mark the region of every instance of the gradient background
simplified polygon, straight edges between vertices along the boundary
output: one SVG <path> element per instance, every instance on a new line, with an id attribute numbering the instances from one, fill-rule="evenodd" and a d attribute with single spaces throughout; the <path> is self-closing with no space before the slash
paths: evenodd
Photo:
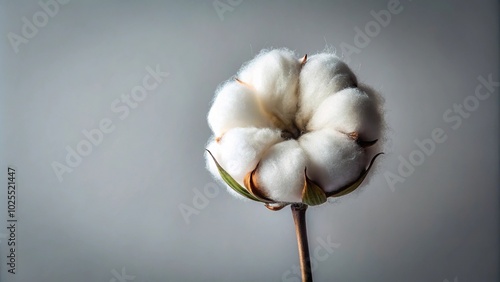
<path id="1" fill-rule="evenodd" d="M 1 170 L 12 164 L 17 168 L 17 275 L 6 274 L 7 230 L 0 228 L 0 281 L 119 281 L 113 274 L 124 269 L 130 281 L 283 281 L 298 281 L 291 268 L 299 262 L 290 211 L 270 212 L 259 204 L 236 200 L 223 190 L 186 223 L 179 209 L 180 204 L 193 206 L 194 191 L 201 191 L 214 182 L 204 166 L 203 149 L 211 133 L 205 120 L 215 89 L 263 48 L 287 47 L 301 54 L 315 54 L 327 46 L 340 52 L 341 43 L 354 44 L 355 27 L 364 28 L 373 18 L 370 12 L 386 9 L 388 1 L 241 1 L 220 17 L 210 1 L 72 1 L 60 7 L 60 11 L 15 53 L 6 35 L 10 32 L 21 34 L 22 17 L 30 18 L 41 9 L 37 1 L 1 1 L 0 29 L 1 89 Z M 474 93 L 480 75 L 499 81 L 499 6 L 497 1 L 401 1 L 402 9 L 359 54 L 352 54 L 349 64 L 361 80 L 381 91 L 386 99 L 387 119 L 391 130 L 385 156 L 371 182 L 363 191 L 308 211 L 309 239 L 312 250 L 327 238 L 339 245 L 313 272 L 316 281 L 499 281 L 499 122 L 498 88 L 455 130 L 443 118 L 444 112 Z M 102 118 L 110 118 L 116 128 L 60 183 L 50 166 L 53 161 L 64 163 L 66 145 L 74 148 L 83 137 L 81 130 L 96 128 Z M 147 66 L 156 67 L 171 74 L 122 121 L 110 109 L 111 102 L 141 83 Z M 391 189 L 383 175 L 397 172 L 400 157 L 406 158 L 418 148 L 413 141 L 429 138 L 434 128 L 442 128 L 448 137 L 411 175 Z M 6 217 L 6 177 L 4 173 L 0 206 L 2 218 Z"/>

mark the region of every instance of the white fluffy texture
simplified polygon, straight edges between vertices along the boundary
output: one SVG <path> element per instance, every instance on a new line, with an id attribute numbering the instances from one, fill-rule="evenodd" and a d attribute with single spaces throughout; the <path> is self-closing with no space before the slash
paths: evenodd
<path id="1" fill-rule="evenodd" d="M 263 107 L 267 112 L 271 113 L 287 126 L 292 124 L 296 113 L 297 103 L 297 90 L 300 68 L 301 68 L 300 59 L 296 57 L 292 51 L 284 49 L 278 49 L 267 52 L 263 50 L 255 59 L 250 62 L 237 74 L 237 78 L 253 87 L 257 96 L 261 99 Z"/>
<path id="2" fill-rule="evenodd" d="M 253 60 L 243 66 L 236 77 L 244 83 L 230 81 L 219 88 L 208 117 L 208 122 L 215 136 L 208 147 L 225 170 L 242 185 L 243 178 L 259 164 L 255 177 L 255 183 L 268 197 L 277 202 L 300 202 L 305 181 L 304 171 L 306 167 L 308 177 L 316 182 L 327 192 L 334 191 L 355 180 L 366 167 L 374 154 L 378 152 L 379 146 L 363 148 L 351 137 L 346 134 L 356 132 L 362 141 L 382 140 L 383 122 L 382 100 L 378 94 L 367 86 L 359 85 L 355 76 L 345 63 L 333 54 L 325 53 L 312 56 L 302 66 L 300 57 L 285 49 L 263 51 Z M 207 167 L 217 179 L 221 179 L 211 158 L 207 157 Z M 230 188 L 232 195 L 239 195 Z"/>
<path id="3" fill-rule="evenodd" d="M 211 108 L 208 114 L 208 122 L 210 127 L 216 136 L 218 137 L 222 136 L 225 132 L 233 128 L 240 127 L 248 127 L 252 126 L 257 127 L 266 127 L 270 126 L 270 122 L 264 111 L 262 109 L 256 96 L 252 90 L 245 86 L 235 81 L 229 81 L 219 88 Z"/>
<path id="4" fill-rule="evenodd" d="M 207 171 L 208 169 L 216 179 L 223 182 L 216 165 L 212 158 L 208 152 L 205 152 L 205 158 Z M 214 158 L 218 160 L 220 159 L 219 152 L 219 147 L 216 141 L 212 138 L 213 139 L 210 139 L 206 147 L 206 149 L 210 151 L 214 157 Z"/>
<path id="5" fill-rule="evenodd" d="M 333 54 L 324 53 L 311 56 L 303 67 L 300 74 L 299 99 L 299 103 L 300 107 L 297 116 L 297 125 L 302 128 L 305 128 L 307 122 L 321 103 L 329 96 L 343 89 L 356 86 L 357 81 L 355 76 L 346 64 Z"/>
<path id="6" fill-rule="evenodd" d="M 236 197 L 237 198 L 244 200 L 249 200 L 244 197 L 243 197 L 236 192 L 228 185 L 223 181 L 218 171 L 218 169 L 215 163 L 212 158 L 206 151 L 205 156 L 206 166 L 208 171 L 214 176 L 214 178 L 224 185 L 229 193 Z M 220 159 L 219 154 L 219 148 L 216 141 L 212 139 L 208 142 L 207 148 L 211 153 L 212 151 L 213 156 L 218 160 Z"/>
<path id="7" fill-rule="evenodd" d="M 302 202 L 302 191 L 305 183 L 304 170 L 307 164 L 307 157 L 304 151 L 296 140 L 289 140 L 277 144 L 270 148 L 261 161 L 256 172 L 257 178 L 257 186 L 263 189 L 263 191 L 270 199 L 278 199 L 282 202 Z"/>
<path id="8" fill-rule="evenodd" d="M 227 132 L 221 139 L 219 143 L 219 158 L 218 160 L 222 167 L 236 180 L 241 183 L 246 175 L 253 170 L 254 170 L 265 151 L 273 145 L 283 140 L 280 136 L 281 134 L 279 130 L 251 128 L 237 128 Z"/>
<path id="9" fill-rule="evenodd" d="M 337 190 L 358 177 L 366 164 L 366 160 L 364 150 L 359 147 L 353 140 L 344 134 L 328 129 L 322 129 L 324 130 L 311 132 L 300 137 L 299 142 L 308 157 L 307 166 L 307 174 L 309 178 L 313 180 L 323 188 L 325 192 L 329 192 Z"/>
<path id="10" fill-rule="evenodd" d="M 320 130 L 326 128 L 330 128 L 345 133 L 358 132 L 360 140 L 371 141 L 379 138 L 381 127 L 381 117 L 375 101 L 363 91 L 357 88 L 349 88 L 341 91 L 330 96 L 319 106 L 308 124 L 307 129 L 311 131 Z"/>
<path id="11" fill-rule="evenodd" d="M 242 185 L 244 177 L 250 172 L 254 170 L 264 153 L 273 145 L 283 140 L 280 136 L 280 131 L 275 129 L 243 128 L 235 128 L 225 133 L 219 141 L 213 141 L 209 144 L 207 149 L 210 150 L 221 166 L 237 181 Z M 215 163 L 207 153 L 209 165 L 208 166 L 209 171 L 214 172 L 220 177 Z M 229 192 L 234 192 L 229 186 Z M 234 194 L 241 197 L 238 193 Z"/>

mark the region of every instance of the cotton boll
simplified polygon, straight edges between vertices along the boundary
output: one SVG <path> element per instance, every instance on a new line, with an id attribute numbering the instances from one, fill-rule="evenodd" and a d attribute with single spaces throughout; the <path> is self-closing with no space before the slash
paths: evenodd
<path id="1" fill-rule="evenodd" d="M 233 128 L 240 127 L 267 127 L 271 125 L 268 117 L 262 109 L 254 92 L 249 88 L 234 81 L 230 81 L 221 86 L 218 90 L 212 106 L 208 114 L 208 122 L 210 127 L 216 136 L 218 137 L 222 136 L 225 132 Z"/>
<path id="2" fill-rule="evenodd" d="M 278 49 L 269 51 L 263 51 L 253 60 L 244 66 L 237 76 L 241 81 L 255 89 L 255 91 L 266 111 L 277 117 L 274 121 L 277 125 L 287 127 L 293 124 L 294 117 L 297 105 L 297 89 L 299 74 L 301 66 L 300 61 L 292 51 L 284 49 Z"/>
<path id="3" fill-rule="evenodd" d="M 348 66 L 332 53 L 322 53 L 310 57 L 302 68 L 300 75 L 299 86 L 299 109 L 296 122 L 299 127 L 303 129 L 315 111 L 324 100 L 329 96 L 343 89 L 348 88 L 356 87 L 357 83 L 356 77 Z"/>
<path id="4" fill-rule="evenodd" d="M 256 174 L 257 178 L 256 184 L 264 193 L 269 198 L 278 202 L 302 202 L 302 193 L 305 183 L 304 170 L 307 163 L 307 159 L 305 153 L 296 140 L 289 140 L 277 144 L 270 148 L 260 161 Z"/>
<path id="5" fill-rule="evenodd" d="M 247 128 L 235 128 L 225 133 L 218 143 L 218 160 L 221 166 L 238 182 L 243 185 L 243 179 L 248 173 L 254 170 L 263 154 L 273 145 L 283 140 L 280 131 L 271 129 Z"/>
<path id="6" fill-rule="evenodd" d="M 324 129 L 322 130 L 308 133 L 300 137 L 299 142 L 308 157 L 307 166 L 307 174 L 309 178 L 317 183 L 326 192 L 335 191 L 357 179 L 364 168 L 366 161 L 364 150 L 357 145 L 354 140 L 343 134 L 330 129 Z"/>
<path id="7" fill-rule="evenodd" d="M 307 126 L 308 131 L 320 130 L 326 128 L 330 128 L 347 134 L 354 132 L 358 133 L 360 139 L 364 141 L 372 141 L 377 139 L 381 136 L 382 123 L 380 110 L 377 104 L 377 100 L 358 88 L 348 88 L 329 96 L 319 107 L 314 114 Z"/>
<path id="8" fill-rule="evenodd" d="M 356 77 L 346 64 L 333 54 L 325 53 L 311 56 L 308 60 L 297 58 L 293 52 L 285 49 L 261 52 L 255 59 L 245 64 L 236 76 L 236 80 L 227 82 L 219 88 L 208 116 L 208 122 L 214 134 L 207 147 L 225 171 L 241 185 L 247 184 L 251 193 L 274 201 L 279 207 L 283 203 L 301 203 L 305 180 L 304 172 L 307 167 L 307 176 L 328 193 L 336 191 L 357 179 L 375 154 L 379 152 L 385 128 L 382 106 L 383 100 L 373 89 L 358 83 Z M 224 183 L 212 158 L 206 154 L 207 168 L 218 180 Z M 225 184 L 231 194 L 244 199 L 229 186 Z M 374 146 L 369 141 L 378 140 Z"/>

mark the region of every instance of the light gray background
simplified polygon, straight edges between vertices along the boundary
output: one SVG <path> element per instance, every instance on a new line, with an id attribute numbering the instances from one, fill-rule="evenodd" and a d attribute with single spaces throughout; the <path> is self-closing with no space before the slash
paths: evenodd
<path id="1" fill-rule="evenodd" d="M 1 1 L 1 128 L 2 172 L 9 165 L 17 166 L 18 184 L 17 275 L 6 274 L 6 228 L 1 231 L 1 281 L 119 281 L 112 270 L 134 276 L 133 281 L 281 281 L 284 273 L 298 263 L 295 236 L 290 211 L 270 212 L 259 204 L 238 201 L 222 190 L 187 224 L 178 208 L 182 204 L 193 206 L 194 190 L 201 191 L 213 181 L 204 166 L 203 151 L 210 132 L 205 120 L 215 88 L 263 48 L 287 47 L 301 54 L 314 54 L 328 46 L 340 52 L 341 43 L 354 44 L 355 26 L 362 28 L 373 19 L 371 12 L 386 9 L 388 1 L 243 1 L 219 17 L 211 1 L 73 1 L 60 6 L 60 11 L 15 53 L 6 36 L 10 31 L 21 35 L 22 17 L 30 18 L 41 9 L 37 1 Z M 361 192 L 307 211 L 311 248 L 318 246 L 317 239 L 329 240 L 341 245 L 314 269 L 315 281 L 499 281 L 498 88 L 455 130 L 442 117 L 445 111 L 474 93 L 478 77 L 491 75 L 498 82 L 499 38 L 497 1 L 400 1 L 403 8 L 359 54 L 352 54 L 349 64 L 362 81 L 381 91 L 386 99 L 387 119 L 391 130 L 384 158 L 369 186 Z M 102 118 L 110 118 L 116 128 L 60 183 L 51 168 L 52 161 L 64 162 L 65 146 L 75 147 L 83 137 L 81 130 L 96 128 Z M 383 174 L 396 173 L 400 155 L 406 159 L 417 148 L 413 140 L 429 138 L 434 128 L 443 128 L 448 138 L 404 181 L 391 190 Z M 157 66 L 171 74 L 122 121 L 110 109 L 111 102 L 142 82 L 146 66 Z M 2 177 L 1 216 L 6 216 L 6 176 Z"/>

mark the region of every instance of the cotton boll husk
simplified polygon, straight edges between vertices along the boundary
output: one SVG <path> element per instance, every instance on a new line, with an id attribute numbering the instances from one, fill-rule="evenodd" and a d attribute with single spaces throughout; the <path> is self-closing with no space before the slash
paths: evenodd
<path id="1" fill-rule="evenodd" d="M 313 131 L 328 128 L 336 130 L 340 132 L 347 133 L 357 132 L 361 140 L 366 141 L 372 141 L 380 138 L 382 127 L 382 120 L 380 110 L 377 99 L 373 96 L 368 95 L 366 92 L 358 88 L 348 88 L 329 96 L 319 107 L 313 115 L 307 126 L 307 131 Z"/>
<path id="2" fill-rule="evenodd" d="M 330 53 L 323 53 L 312 56 L 307 60 L 300 73 L 299 88 L 299 110 L 297 116 L 296 122 L 299 127 L 303 129 L 315 111 L 327 97 L 337 92 L 346 88 L 356 87 L 357 83 L 356 77 L 348 66 L 335 55 Z"/>
<path id="3" fill-rule="evenodd" d="M 328 128 L 323 130 L 307 133 L 299 138 L 299 142 L 308 157 L 307 166 L 307 174 L 309 178 L 318 184 L 326 192 L 334 191 L 352 182 L 358 178 L 361 172 L 365 168 L 366 162 L 366 158 L 364 150 L 352 139 L 346 135 Z"/>
<path id="4" fill-rule="evenodd" d="M 272 121 L 280 128 L 292 126 L 297 106 L 297 89 L 300 69 L 301 67 L 300 61 L 291 50 L 283 49 L 276 49 L 269 51 L 263 50 L 257 57 L 245 65 L 237 75 L 240 80 L 254 89 L 261 102 L 265 110 L 278 118 Z"/>
<path id="5" fill-rule="evenodd" d="M 216 137 L 220 137 L 227 131 L 233 128 L 240 127 L 267 127 L 271 125 L 268 117 L 262 109 L 256 96 L 253 90 L 235 81 L 228 81 L 221 87 L 218 90 L 207 118 L 209 125 Z"/>
<path id="6" fill-rule="evenodd" d="M 255 174 L 257 178 L 256 184 L 268 198 L 278 202 L 302 202 L 302 193 L 305 182 L 304 170 L 307 164 L 307 158 L 304 151 L 296 140 L 291 139 L 277 144 L 271 147 L 262 158 Z"/>

